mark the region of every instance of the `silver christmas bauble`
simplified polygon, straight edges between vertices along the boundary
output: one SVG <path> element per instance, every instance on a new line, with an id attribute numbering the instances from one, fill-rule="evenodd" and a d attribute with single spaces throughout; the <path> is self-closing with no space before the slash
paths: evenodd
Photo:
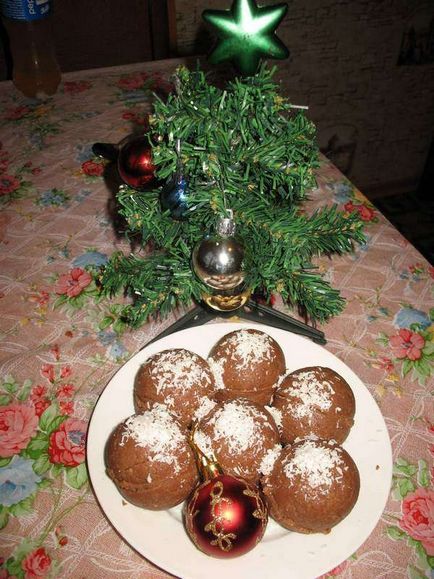
<path id="1" fill-rule="evenodd" d="M 232 219 L 221 219 L 217 226 L 217 234 L 207 237 L 197 244 L 193 252 L 192 259 L 193 270 L 201 281 L 209 287 L 218 290 L 231 290 L 243 284 L 245 275 L 244 270 L 244 249 L 242 245 L 232 234 L 235 229 Z"/>

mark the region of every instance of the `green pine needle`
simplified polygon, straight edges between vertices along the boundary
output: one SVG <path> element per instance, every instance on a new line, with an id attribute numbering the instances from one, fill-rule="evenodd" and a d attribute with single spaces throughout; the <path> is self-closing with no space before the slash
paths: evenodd
<path id="1" fill-rule="evenodd" d="M 246 281 L 251 289 L 270 295 L 276 291 L 291 305 L 302 310 L 313 320 L 324 321 L 339 313 L 344 306 L 344 300 L 314 268 L 311 260 L 320 255 L 341 254 L 352 251 L 355 243 L 364 243 L 362 224 L 356 215 L 345 216 L 334 206 L 322 208 L 309 216 L 299 211 L 309 189 L 315 186 L 314 170 L 318 165 L 318 151 L 315 141 L 315 126 L 281 94 L 273 78 L 274 71 L 264 65 L 254 77 L 234 79 L 224 91 L 209 83 L 204 73 L 199 70 L 192 72 L 181 66 L 175 76 L 176 91 L 164 102 L 157 97 L 151 119 L 151 132 L 160 136 L 159 145 L 150 140 L 158 178 L 162 184 L 172 177 L 180 160 L 183 173 L 189 184 L 189 211 L 181 222 L 161 210 L 159 198 L 161 186 L 147 192 L 138 192 L 126 186 L 121 187 L 118 194 L 120 211 L 129 226 L 126 234 L 140 240 L 143 250 L 131 255 L 114 254 L 101 274 L 100 280 L 103 293 L 112 295 L 125 292 L 131 300 L 122 312 L 126 322 L 136 327 L 154 315 L 167 315 L 173 308 L 199 300 L 207 289 L 194 275 L 191 265 L 191 250 L 208 234 L 213 232 L 218 219 L 231 207 L 237 226 L 237 233 L 245 248 Z M 180 159 L 175 148 L 178 138 L 180 142 Z M 152 252 L 144 251 L 150 244 L 154 248 Z"/>

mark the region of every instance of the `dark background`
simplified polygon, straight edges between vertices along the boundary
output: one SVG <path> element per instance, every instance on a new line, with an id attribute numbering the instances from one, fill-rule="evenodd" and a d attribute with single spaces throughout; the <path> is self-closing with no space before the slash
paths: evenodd
<path id="1" fill-rule="evenodd" d="M 169 58 L 177 55 L 177 25 L 182 27 L 183 18 L 187 18 L 192 14 L 180 8 L 187 0 L 161 0 L 53 0 L 52 26 L 57 55 L 60 67 L 63 72 Z M 371 200 L 377 207 L 425 256 L 430 262 L 434 264 L 434 140 L 429 144 L 424 136 L 421 155 L 424 160 L 411 180 L 397 181 L 396 188 L 393 183 L 378 183 L 375 188 L 371 188 L 351 172 L 352 153 L 347 144 L 335 139 L 333 135 L 327 142 L 323 139 L 322 150 Z M 434 75 L 434 5 L 433 1 L 433 20 L 425 22 L 429 37 L 425 41 L 425 52 L 421 55 L 411 47 L 417 45 L 408 27 L 403 35 L 395 66 L 408 66 L 423 67 Z M 11 79 L 12 65 L 5 29 L 0 25 L 1 48 L 0 53 L 0 80 Z M 191 53 L 203 53 L 211 41 L 210 35 L 202 34 L 202 47 L 200 38 L 191 49 Z M 427 104 L 427 123 L 431 124 L 434 99 L 433 93 L 431 103 Z M 314 119 L 320 136 L 325 134 L 321 119 Z M 388 145 L 380 141 L 368 145 L 380 149 Z M 366 108 L 369 109 L 372 95 L 366 92 Z M 207 6 L 207 1 L 191 0 L 191 5 L 195 4 Z M 363 14 L 363 0 L 354 0 Z M 399 97 L 405 104 L 407 97 L 404 89 Z M 405 142 L 400 154 L 405 160 Z M 301 56 L 302 49 L 296 47 L 295 54 Z M 222 9 L 231 3 L 222 0 Z M 370 6 L 369 0 L 365 4 L 367 14 Z M 363 38 L 356 38 L 353 42 L 362 42 Z M 402 117 L 402 123 L 412 122 Z M 215 2 L 210 0 L 210 7 L 214 7 Z M 396 0 L 403 5 L 407 0 Z M 339 124 L 338 115 L 333 123 Z M 434 136 L 434 126 L 429 129 Z M 290 13 L 294 3 L 290 1 Z M 264 0 L 265 4 L 276 3 Z M 304 42 L 312 42 L 308 37 Z M 413 140 L 418 141 L 415 133 Z M 307 10 L 310 3 L 306 1 Z M 344 60 L 348 55 L 342 54 Z M 358 64 L 354 62 L 355 71 Z"/>

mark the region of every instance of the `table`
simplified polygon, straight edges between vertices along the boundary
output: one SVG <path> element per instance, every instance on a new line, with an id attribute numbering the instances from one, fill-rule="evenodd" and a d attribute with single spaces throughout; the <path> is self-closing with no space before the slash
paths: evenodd
<path id="1" fill-rule="evenodd" d="M 88 482 L 85 459 L 85 435 L 89 417 L 101 391 L 119 367 L 174 319 L 153 321 L 139 329 L 118 335 L 112 328 L 116 317 L 116 301 L 98 300 L 94 270 L 116 249 L 127 250 L 129 245 L 115 234 L 111 216 L 113 196 L 103 176 L 105 162 L 93 156 L 90 146 L 96 141 L 117 142 L 137 128 L 144 127 L 152 99 L 151 90 L 167 90 L 169 74 L 179 62 L 164 61 L 65 74 L 56 96 L 43 103 L 28 100 L 18 94 L 10 82 L 0 83 L 0 272 L 1 359 L 0 393 L 0 577 L 167 577 L 166 573 L 143 559 L 116 534 L 100 509 Z M 311 192 L 312 206 L 335 202 L 344 211 L 357 210 L 366 224 L 367 243 L 353 254 L 319 261 L 319 266 L 347 300 L 346 311 L 322 327 L 328 339 L 327 347 L 363 379 L 384 415 L 392 441 L 395 472 L 392 491 L 385 510 L 373 533 L 355 554 L 327 575 L 355 578 L 400 577 L 432 577 L 434 565 L 434 416 L 433 408 L 434 342 L 434 269 L 330 162 L 323 157 L 317 174 L 318 188 Z M 278 298 L 274 307 L 284 309 Z"/>

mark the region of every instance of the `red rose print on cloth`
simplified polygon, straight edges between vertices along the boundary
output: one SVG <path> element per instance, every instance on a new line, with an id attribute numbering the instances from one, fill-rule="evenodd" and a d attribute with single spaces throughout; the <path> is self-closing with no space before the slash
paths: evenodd
<path id="1" fill-rule="evenodd" d="M 59 403 L 59 407 L 61 415 L 66 415 L 70 416 L 73 415 L 74 411 L 74 403 L 71 401 L 65 401 L 61 400 Z"/>
<path id="2" fill-rule="evenodd" d="M 122 118 L 142 127 L 144 131 L 149 130 L 149 115 L 141 111 L 139 112 L 127 111 L 122 114 Z"/>
<path id="3" fill-rule="evenodd" d="M 20 181 L 16 177 L 4 174 L 0 175 L 0 195 L 4 195 L 12 193 L 20 187 Z"/>
<path id="4" fill-rule="evenodd" d="M 390 337 L 390 344 L 396 357 L 400 359 L 403 358 L 407 358 L 413 361 L 420 359 L 422 355 L 422 350 L 425 345 L 425 341 L 423 337 L 416 333 L 408 329 L 400 329 L 397 335 Z"/>
<path id="5" fill-rule="evenodd" d="M 0 456 L 4 458 L 12 457 L 17 454 L 27 446 L 30 440 L 36 432 L 38 424 L 38 418 L 34 407 L 30 406 L 15 404 L 11 404 L 6 406 L 0 406 Z"/>
<path id="6" fill-rule="evenodd" d="M 52 354 L 56 361 L 58 361 L 60 358 L 60 349 L 58 345 L 59 344 L 54 344 L 50 349 L 50 353 Z"/>
<path id="7" fill-rule="evenodd" d="M 101 162 L 97 162 L 90 160 L 88 160 L 83 163 L 81 167 L 83 172 L 87 175 L 90 176 L 99 176 L 103 175 L 105 166 L 105 164 Z"/>
<path id="8" fill-rule="evenodd" d="M 76 297 L 91 283 L 92 279 L 91 274 L 80 268 L 74 268 L 68 273 L 60 276 L 54 288 L 56 293 L 60 295 L 66 295 L 69 297 Z"/>
<path id="9" fill-rule="evenodd" d="M 71 418 L 62 423 L 60 427 L 50 435 L 50 439 L 48 451 L 51 463 L 74 467 L 84 462 L 85 458 L 85 440 L 87 425 L 85 421 Z"/>
<path id="10" fill-rule="evenodd" d="M 124 90 L 136 90 L 142 88 L 150 76 L 146 73 L 139 72 L 134 74 L 129 75 L 122 78 L 118 81 L 118 87 Z"/>
<path id="11" fill-rule="evenodd" d="M 70 366 L 64 366 L 61 368 L 60 377 L 63 379 L 71 376 L 72 372 L 72 370 Z"/>
<path id="12" fill-rule="evenodd" d="M 50 406 L 51 402 L 49 398 L 47 398 L 47 388 L 41 384 L 37 384 L 37 385 L 33 387 L 30 393 L 30 400 L 32 401 L 35 408 L 36 415 L 39 416 Z"/>
<path id="13" fill-rule="evenodd" d="M 91 88 L 92 86 L 91 82 L 82 80 L 80 81 L 64 81 L 63 86 L 64 92 L 68 94 L 78 94 L 87 90 Z"/>
<path id="14" fill-rule="evenodd" d="M 331 577 L 337 576 L 341 574 L 347 569 L 348 565 L 348 561 L 345 561 L 340 564 L 328 572 L 324 574 L 317 578 L 318 579 L 327 579 Z"/>
<path id="15" fill-rule="evenodd" d="M 66 384 L 62 384 L 56 391 L 56 397 L 59 398 L 69 398 L 73 396 L 75 391 L 75 388 L 73 384 L 67 383 Z"/>
<path id="16" fill-rule="evenodd" d="M 434 491 L 423 488 L 419 488 L 413 493 L 407 495 L 402 503 L 402 517 L 399 523 L 400 527 L 410 535 L 415 540 L 420 541 L 429 556 L 434 556 Z"/>
<path id="17" fill-rule="evenodd" d="M 46 409 L 50 406 L 51 402 L 49 398 L 44 398 L 34 402 L 35 411 L 38 417 L 40 417 Z"/>
<path id="18" fill-rule="evenodd" d="M 39 291 L 41 292 L 32 293 L 28 299 L 28 301 L 32 303 L 36 303 L 37 305 L 42 307 L 48 304 L 49 298 L 49 293 L 44 290 Z"/>
<path id="19" fill-rule="evenodd" d="M 48 573 L 49 569 L 51 565 L 51 559 L 42 546 L 28 554 L 22 562 L 22 569 L 24 570 L 25 576 L 24 574 L 25 579 L 33 579 L 46 577 Z"/>
<path id="20" fill-rule="evenodd" d="M 53 364 L 43 364 L 41 368 L 41 375 L 46 378 L 51 382 L 54 382 L 55 378 L 55 375 L 54 368 Z"/>
<path id="21" fill-rule="evenodd" d="M 394 368 L 393 364 L 390 358 L 384 357 L 380 357 L 379 360 L 379 367 L 389 372 L 391 372 Z"/>
<path id="22" fill-rule="evenodd" d="M 33 402 L 35 402 L 42 398 L 46 396 L 47 392 L 47 387 L 39 384 L 34 386 L 31 391 L 30 398 Z"/>
<path id="23" fill-rule="evenodd" d="M 5 117 L 8 120 L 17 120 L 21 119 L 27 115 L 31 110 L 29 107 L 25 106 L 18 106 L 18 107 L 11 109 L 10 109 L 6 112 Z"/>
<path id="24" fill-rule="evenodd" d="M 374 220 L 376 218 L 375 211 L 371 208 L 365 205 L 361 204 L 355 204 L 351 201 L 344 205 L 344 209 L 351 213 L 357 211 L 361 220 L 367 222 Z"/>

